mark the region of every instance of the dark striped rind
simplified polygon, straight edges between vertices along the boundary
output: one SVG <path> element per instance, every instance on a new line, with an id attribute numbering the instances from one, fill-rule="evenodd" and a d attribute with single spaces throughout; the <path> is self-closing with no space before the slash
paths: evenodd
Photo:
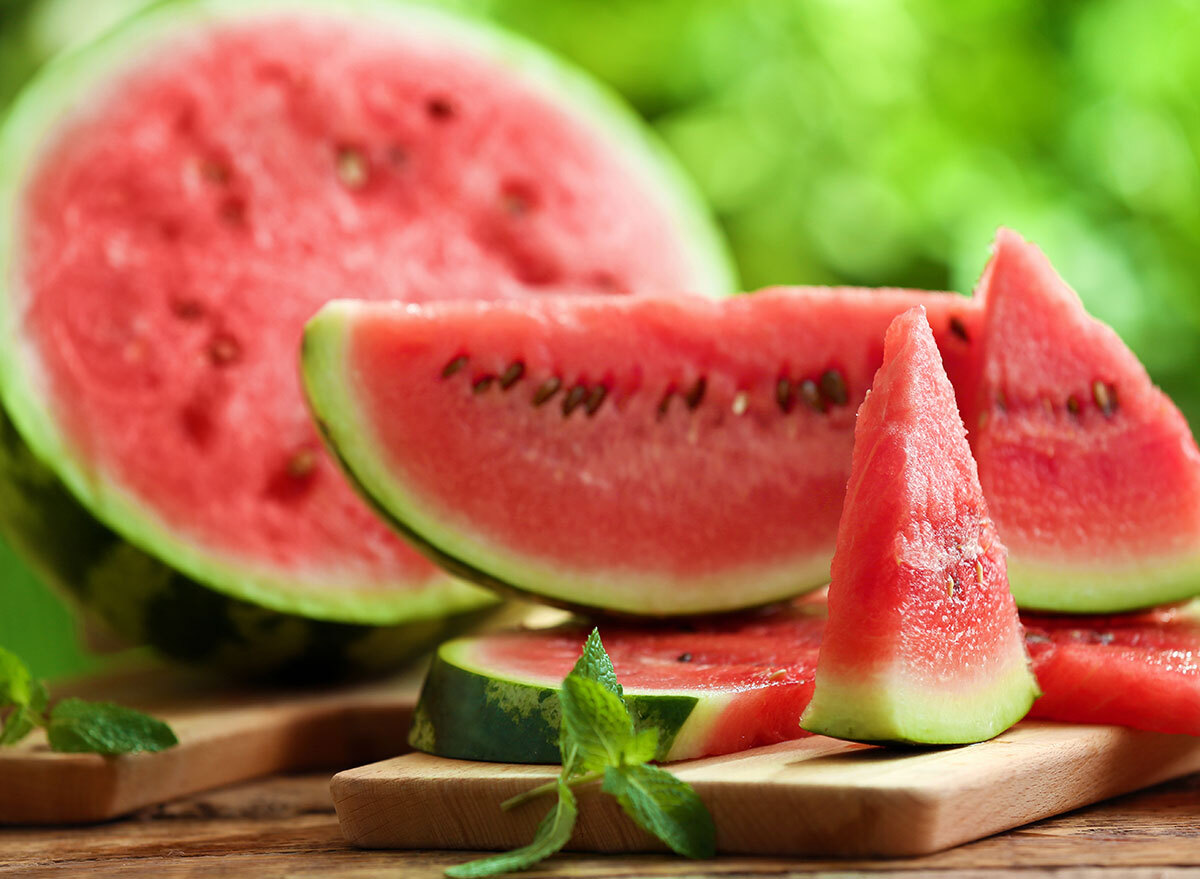
<path id="1" fill-rule="evenodd" d="M 459 658 L 472 639 L 460 639 L 446 643 L 437 651 L 420 696 L 408 742 L 415 748 L 442 757 L 512 763 L 559 763 L 558 732 L 561 713 L 556 689 L 537 682 L 510 678 L 501 669 L 487 670 Z M 684 694 L 641 694 L 626 692 L 625 700 L 639 728 L 654 727 L 660 731 L 656 760 L 677 759 L 684 755 L 670 754 L 678 733 L 691 716 L 700 699 Z"/>
<path id="2" fill-rule="evenodd" d="M 401 665 L 492 612 L 490 607 L 441 618 L 377 626 L 312 619 L 267 608 L 223 594 L 179 572 L 125 540 L 99 522 L 72 495 L 49 467 L 35 457 L 4 412 L 0 409 L 0 530 L 44 579 L 94 611 L 121 636 L 137 644 L 148 644 L 173 659 L 216 667 L 241 674 L 312 681 L 379 672 Z"/>

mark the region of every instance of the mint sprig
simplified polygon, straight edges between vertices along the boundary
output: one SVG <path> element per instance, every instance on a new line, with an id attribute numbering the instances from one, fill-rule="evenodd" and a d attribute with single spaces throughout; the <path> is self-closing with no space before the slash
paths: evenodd
<path id="1" fill-rule="evenodd" d="M 135 710 L 106 702 L 91 702 L 76 698 L 62 699 L 47 713 L 49 698 L 45 685 L 32 677 L 24 663 L 10 651 L 0 647 L 0 746 L 17 744 L 36 727 L 45 727 L 51 750 L 69 753 L 95 753 L 107 756 L 143 752 L 156 752 L 175 746 L 179 741 L 167 723 Z"/>
<path id="2" fill-rule="evenodd" d="M 501 805 L 507 810 L 544 794 L 557 792 L 557 803 L 543 819 L 531 845 L 452 867 L 445 874 L 453 879 L 476 879 L 525 869 L 560 851 L 571 838 L 577 817 L 577 805 L 573 787 L 602 781 L 601 791 L 614 796 L 625 812 L 641 827 L 656 836 L 677 853 L 692 858 L 710 858 L 715 853 L 715 829 L 710 813 L 691 787 L 668 772 L 648 763 L 656 753 L 660 731 L 652 727 L 638 729 L 629 711 L 609 656 L 603 648 L 598 629 L 594 629 L 584 644 L 581 657 L 564 680 L 558 695 L 562 711 L 559 740 L 564 765 L 556 780 L 516 796 Z"/>

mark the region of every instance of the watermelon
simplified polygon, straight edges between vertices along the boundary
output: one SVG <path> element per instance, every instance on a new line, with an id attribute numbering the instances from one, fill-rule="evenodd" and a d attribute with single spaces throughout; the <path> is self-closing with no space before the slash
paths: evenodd
<path id="1" fill-rule="evenodd" d="M 1200 452 L 1181 413 L 1150 381 L 1143 367 L 1110 328 L 1086 314 L 1077 295 L 1060 279 L 1042 253 L 1010 230 L 1001 230 L 975 296 L 986 313 L 974 386 L 960 393 L 983 488 L 999 532 L 1010 550 L 1009 579 L 1019 605 L 1026 608 L 1082 613 L 1104 613 L 1176 601 L 1200 593 Z"/>
<path id="2" fill-rule="evenodd" d="M 724 251 L 705 213 L 674 167 L 627 112 L 589 82 L 522 42 L 434 10 L 383 3 L 193 1 L 160 5 L 91 46 L 49 65 L 24 93 L 0 132 L 0 398 L 3 404 L 0 523 L 48 577 L 80 592 L 122 632 L 184 658 L 269 668 L 386 664 L 429 644 L 494 601 L 490 594 L 448 577 L 391 533 L 361 501 L 327 457 L 303 403 L 294 361 L 304 321 L 333 294 L 416 301 L 442 298 L 671 292 L 719 295 L 734 288 Z"/>
<path id="3" fill-rule="evenodd" d="M 493 588 L 531 594 L 549 603 L 650 617 L 728 611 L 780 600 L 827 582 L 853 442 L 854 414 L 882 357 L 883 332 L 893 317 L 915 303 L 925 303 L 952 364 L 969 363 L 976 314 L 969 300 L 948 294 L 820 288 L 769 291 L 719 302 L 691 299 L 580 297 L 485 303 L 442 302 L 415 307 L 342 300 L 325 306 L 306 328 L 302 357 L 305 387 L 328 441 L 354 479 L 396 528 L 451 572 Z"/>
<path id="4" fill-rule="evenodd" d="M 814 695 L 800 722 L 809 731 L 852 740 L 940 744 L 977 742 L 993 737 L 1025 716 L 1037 692 L 1005 572 L 1005 551 L 989 515 L 954 397 L 923 308 L 917 307 L 896 318 L 887 331 L 883 363 L 857 418 L 851 473 L 839 528 L 828 596 L 829 612 L 819 658 Z"/>
<path id="5" fill-rule="evenodd" d="M 1030 711 L 1032 717 L 1087 723 L 1112 723 L 1156 732 L 1200 735 L 1200 601 L 1188 605 L 1160 608 L 1144 613 L 1097 617 L 1022 614 L 1027 643 L 1043 694 Z"/>
<path id="6" fill-rule="evenodd" d="M 798 602 L 781 609 L 687 623 L 677 621 L 644 628 L 601 625 L 602 636 L 635 721 L 660 729 L 658 760 L 676 760 L 727 753 L 795 738 L 800 732 L 795 721 L 811 696 L 823 615 L 822 605 Z M 438 647 L 419 700 L 410 737 L 413 747 L 444 757 L 524 763 L 559 763 L 558 743 L 560 712 L 557 689 L 576 661 L 589 630 L 583 625 L 569 624 L 551 629 L 510 631 L 456 639 Z"/>

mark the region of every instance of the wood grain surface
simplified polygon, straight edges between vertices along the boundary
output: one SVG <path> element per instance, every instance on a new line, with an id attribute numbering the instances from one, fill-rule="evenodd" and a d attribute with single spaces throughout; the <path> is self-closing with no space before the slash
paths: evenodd
<path id="1" fill-rule="evenodd" d="M 44 733 L 37 731 L 17 747 L 0 750 L 0 824 L 63 824 L 111 819 L 152 804 L 236 782 L 286 771 L 353 766 L 404 751 L 421 675 L 417 670 L 391 680 L 353 687 L 324 690 L 232 689 L 229 684 L 179 670 L 155 668 L 53 689 L 55 696 L 75 695 L 115 701 L 150 712 L 170 722 L 181 742 L 177 747 L 160 753 L 106 758 L 90 754 L 56 754 L 47 748 Z"/>
<path id="2" fill-rule="evenodd" d="M 340 833 L 329 794 L 328 773 L 251 782 L 148 809 L 121 821 L 75 828 L 0 828 L 0 875 L 33 879 L 56 877 L 183 879 L 187 877 L 250 877 L 254 879 L 432 879 L 469 856 L 461 852 L 368 851 L 350 848 Z M 578 877 L 582 879 L 621 879 L 694 876 L 757 877 L 868 875 L 874 877 L 965 879 L 1014 876 L 1023 879 L 1179 879 L 1200 874 L 1200 775 L 1196 775 L 926 857 L 882 860 L 813 860 L 731 857 L 700 863 L 662 855 L 559 855 L 528 877 Z"/>
<path id="3" fill-rule="evenodd" d="M 747 752 L 674 764 L 671 770 L 694 787 L 713 813 L 718 832 L 717 851 L 730 854 L 865 856 L 907 856 L 934 852 L 1200 769 L 1200 739 L 1141 732 L 1117 727 L 1025 722 L 992 741 L 964 747 L 903 749 L 857 745 L 816 736 Z M 554 768 L 457 761 L 415 753 L 337 774 L 331 791 L 345 834 L 350 843 L 369 848 L 506 850 L 530 841 L 549 801 L 543 799 L 503 813 L 498 804 L 553 777 Z M 592 789 L 581 789 L 579 821 L 570 848 L 583 851 L 630 852 L 661 850 L 662 846 L 631 823 L 612 799 Z"/>

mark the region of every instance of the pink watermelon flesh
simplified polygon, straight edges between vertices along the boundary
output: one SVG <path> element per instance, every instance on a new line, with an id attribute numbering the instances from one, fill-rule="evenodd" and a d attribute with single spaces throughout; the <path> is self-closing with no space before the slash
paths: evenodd
<path id="1" fill-rule="evenodd" d="M 1015 608 L 1005 577 L 1005 551 L 991 522 L 951 387 L 923 309 L 915 308 L 898 317 L 887 330 L 883 362 L 857 418 L 851 473 L 831 571 L 828 620 L 819 660 L 814 699 L 801 721 L 806 729 L 848 739 L 946 743 L 980 741 L 998 733 L 1023 717 L 1036 693 Z"/>
<path id="2" fill-rule="evenodd" d="M 1166 396 L 1152 385 L 1143 367 L 1110 328 L 1087 315 L 1077 296 L 1056 274 L 1043 253 L 1011 231 L 1001 230 L 975 296 L 986 313 L 978 387 L 961 396 L 983 487 L 996 525 L 1011 553 L 1009 574 L 1014 594 L 1023 607 L 1082 612 L 1120 610 L 1176 600 L 1200 592 L 1200 455 L 1184 418 Z"/>
<path id="3" fill-rule="evenodd" d="M 1043 694 L 1030 711 L 1032 717 L 1087 723 L 1110 723 L 1158 732 L 1200 735 L 1200 610 L 1195 605 L 1159 609 L 1146 613 L 1107 617 L 1075 617 L 1022 614 L 1029 649 Z"/>
<path id="4" fill-rule="evenodd" d="M 380 506 L 446 564 L 489 585 L 514 587 L 556 602 L 650 615 L 726 610 L 776 600 L 825 583 L 849 469 L 855 410 L 881 361 L 883 332 L 893 316 L 916 303 L 925 303 L 952 362 L 967 361 L 975 315 L 969 300 L 947 294 L 824 288 L 768 291 L 719 303 L 697 300 L 581 298 L 486 304 L 442 303 L 418 309 L 335 302 L 310 323 L 305 342 L 306 383 L 312 404 L 344 462 Z"/>
<path id="5" fill-rule="evenodd" d="M 380 524 L 328 460 L 302 401 L 294 362 L 304 321 L 333 294 L 420 301 L 449 297 L 519 297 L 542 292 L 596 293 L 673 292 L 699 286 L 685 247 L 655 196 L 592 129 L 507 73 L 494 59 L 479 57 L 436 34 L 407 35 L 372 24 L 294 16 L 220 25 L 157 51 L 62 130 L 29 186 L 24 208 L 26 256 L 19 270 L 30 300 L 22 324 L 49 385 L 55 417 L 87 469 L 104 473 L 190 542 L 227 557 L 253 560 L 317 581 L 379 589 L 429 580 L 436 570 Z"/>

